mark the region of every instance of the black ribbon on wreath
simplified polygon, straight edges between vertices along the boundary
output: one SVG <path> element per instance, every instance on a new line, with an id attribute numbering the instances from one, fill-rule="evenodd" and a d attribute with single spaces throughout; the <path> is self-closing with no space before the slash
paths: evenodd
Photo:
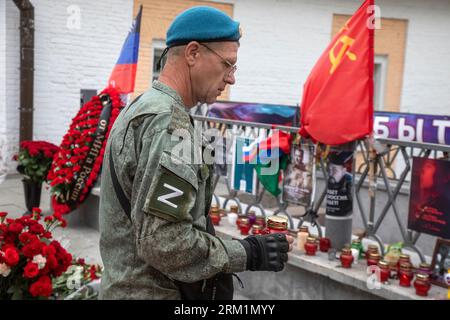
<path id="1" fill-rule="evenodd" d="M 112 107 L 112 100 L 108 94 L 103 94 L 99 96 L 102 105 L 102 109 L 96 130 L 93 136 L 93 140 L 86 158 L 81 166 L 81 169 L 76 180 L 72 184 L 67 205 L 73 210 L 80 204 L 80 197 L 92 170 L 97 158 L 101 151 L 105 142 L 111 115 Z M 89 187 L 92 188 L 93 184 Z"/>

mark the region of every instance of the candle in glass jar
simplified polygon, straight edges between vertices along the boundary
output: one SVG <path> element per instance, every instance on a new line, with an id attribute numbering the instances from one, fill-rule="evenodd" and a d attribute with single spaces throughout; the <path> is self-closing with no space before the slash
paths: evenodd
<path id="1" fill-rule="evenodd" d="M 315 238 L 313 237 L 308 237 L 304 247 L 305 247 L 305 251 L 307 255 L 315 256 L 317 249 L 318 246 Z"/>
<path id="2" fill-rule="evenodd" d="M 413 277 L 412 267 L 410 263 L 401 263 L 400 268 L 398 275 L 400 282 L 399 281 L 400 286 L 409 287 L 411 286 L 411 282 Z"/>
<path id="3" fill-rule="evenodd" d="M 368 250 L 367 250 L 365 255 L 366 259 L 370 259 L 369 258 L 370 253 L 379 253 L 378 248 L 378 246 L 374 244 L 370 244 L 369 246 L 368 244 Z"/>
<path id="4" fill-rule="evenodd" d="M 218 206 L 217 205 L 213 205 L 211 208 L 210 215 L 211 220 L 214 226 L 215 225 L 219 225 L 221 218 Z"/>
<path id="5" fill-rule="evenodd" d="M 414 282 L 414 286 L 416 290 L 416 295 L 421 296 L 427 296 L 431 286 L 430 283 L 428 274 L 419 273 L 418 275 L 417 273 L 416 279 Z"/>
<path id="6" fill-rule="evenodd" d="M 351 266 L 354 260 L 354 257 L 353 257 L 351 248 L 343 248 L 341 253 L 340 258 L 341 264 L 343 268 L 351 268 Z"/>
<path id="7" fill-rule="evenodd" d="M 381 257 L 379 253 L 377 252 L 371 252 L 367 260 L 367 265 L 369 266 L 374 265 L 376 266 L 381 259 Z"/>
<path id="8" fill-rule="evenodd" d="M 288 230 L 287 227 L 288 221 L 287 217 L 283 216 L 269 216 L 267 220 L 267 224 L 266 233 L 281 233 L 288 234 Z"/>
<path id="9" fill-rule="evenodd" d="M 256 216 L 255 223 L 256 224 L 261 225 L 264 229 L 266 226 L 266 218 L 263 216 Z"/>
<path id="10" fill-rule="evenodd" d="M 379 279 L 381 283 L 387 282 L 390 277 L 390 268 L 389 263 L 383 260 L 382 260 L 378 262 L 378 266 L 380 269 L 380 279 Z"/>
<path id="11" fill-rule="evenodd" d="M 230 211 L 227 215 L 228 221 L 232 226 L 236 224 L 238 227 L 237 223 L 238 217 L 238 206 L 234 205 L 232 207 L 231 205 Z"/>
<path id="12" fill-rule="evenodd" d="M 328 252 L 331 246 L 331 242 L 329 238 L 323 237 L 321 237 L 319 241 L 319 248 L 321 252 Z"/>
<path id="13" fill-rule="evenodd" d="M 239 227 L 241 235 L 248 235 L 251 227 L 249 221 L 250 220 L 246 217 L 242 217 L 240 221 Z"/>
<path id="14" fill-rule="evenodd" d="M 363 246 L 360 238 L 358 238 L 353 240 L 352 241 L 351 248 L 358 250 L 359 254 L 358 255 L 358 259 L 364 258 L 363 257 Z"/>
<path id="15" fill-rule="evenodd" d="M 306 252 L 305 251 L 305 246 L 307 239 L 309 236 L 309 231 L 307 226 L 301 226 L 299 231 L 297 234 L 297 244 L 298 250 L 302 253 Z"/>
<path id="16" fill-rule="evenodd" d="M 411 257 L 407 254 L 401 254 L 399 257 L 399 259 L 397 263 L 397 268 L 399 272 L 400 269 L 400 265 L 403 263 L 411 263 L 410 258 Z"/>
<path id="17" fill-rule="evenodd" d="M 257 224 L 253 224 L 252 229 L 252 234 L 255 235 L 259 235 L 263 234 L 263 228 L 262 226 Z"/>
<path id="18" fill-rule="evenodd" d="M 240 225 L 242 220 L 246 220 L 246 219 L 248 220 L 247 216 L 244 214 L 239 214 L 237 218 L 236 223 L 237 227 L 240 228 Z"/>
<path id="19" fill-rule="evenodd" d="M 431 265 L 427 263 L 420 263 L 418 270 L 417 268 L 417 273 L 425 274 L 431 277 L 432 273 L 431 269 Z"/>

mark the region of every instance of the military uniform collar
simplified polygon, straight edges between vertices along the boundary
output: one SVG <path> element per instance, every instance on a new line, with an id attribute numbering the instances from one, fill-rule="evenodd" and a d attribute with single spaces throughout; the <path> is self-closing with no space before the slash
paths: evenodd
<path id="1" fill-rule="evenodd" d="M 172 98 L 181 106 L 185 109 L 186 108 L 182 99 L 178 93 L 173 89 L 165 84 L 157 80 L 155 80 L 152 85 L 153 88 L 162 92 L 168 95 Z"/>

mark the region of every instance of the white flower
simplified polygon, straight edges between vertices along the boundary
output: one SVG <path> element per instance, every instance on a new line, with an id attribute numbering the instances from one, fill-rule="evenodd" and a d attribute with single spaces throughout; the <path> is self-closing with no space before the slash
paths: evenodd
<path id="1" fill-rule="evenodd" d="M 45 266 L 46 262 L 46 258 L 40 254 L 35 256 L 34 255 L 32 262 L 37 264 L 39 269 L 43 269 Z"/>
<path id="2" fill-rule="evenodd" d="M 81 279 L 75 275 L 71 275 L 73 276 L 68 277 L 66 284 L 66 285 L 69 290 L 78 289 L 81 287 Z"/>
<path id="3" fill-rule="evenodd" d="M 0 266 L 0 273 L 3 277 L 7 277 L 10 274 L 11 270 L 5 263 L 1 263 Z"/>

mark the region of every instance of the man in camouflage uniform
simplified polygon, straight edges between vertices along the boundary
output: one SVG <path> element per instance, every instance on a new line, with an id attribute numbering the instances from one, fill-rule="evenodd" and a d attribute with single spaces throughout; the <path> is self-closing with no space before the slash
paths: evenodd
<path id="1" fill-rule="evenodd" d="M 213 103 L 227 85 L 235 84 L 234 74 L 240 35 L 239 24 L 220 11 L 209 7 L 194 7 L 182 13 L 174 20 L 167 34 L 168 59 L 158 81 L 154 82 L 151 88 L 123 110 L 113 126 L 106 149 L 101 181 L 100 216 L 100 247 L 104 268 L 101 294 L 103 299 L 231 299 L 233 293 L 231 273 L 249 270 L 281 271 L 287 259 L 287 252 L 292 249 L 292 237 L 282 235 L 250 236 L 243 240 L 224 240 L 216 237 L 208 214 L 212 193 L 212 169 L 202 161 L 196 161 L 209 146 L 195 138 L 193 123 L 186 109 L 194 106 L 198 103 Z M 178 151 L 181 142 L 189 147 L 182 148 L 183 152 Z"/>

